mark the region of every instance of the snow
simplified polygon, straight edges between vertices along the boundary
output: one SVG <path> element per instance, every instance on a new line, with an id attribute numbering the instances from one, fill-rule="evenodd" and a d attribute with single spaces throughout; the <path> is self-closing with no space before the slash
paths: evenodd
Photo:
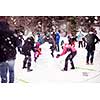
<path id="1" fill-rule="evenodd" d="M 46 43 L 45 42 L 42 46 L 41 44 L 42 51 L 42 55 L 38 58 L 36 64 L 34 61 L 34 54 L 32 51 L 32 64 L 31 69 L 32 67 L 33 71 L 29 72 L 28 73 L 26 69 L 22 69 L 23 62 L 24 56 L 18 53 L 17 52 L 17 57 L 15 65 L 15 83 L 25 83 L 42 82 L 74 82 L 100 82 L 100 60 L 99 62 L 100 54 L 100 43 L 98 44 L 96 44 L 96 49 L 94 59 L 94 64 L 92 65 L 86 65 L 86 53 L 87 53 L 85 48 L 78 48 L 78 44 L 76 43 L 77 54 L 73 60 L 76 68 L 75 70 L 71 70 L 70 67 L 71 69 L 70 62 L 69 64 L 68 71 L 62 71 L 60 70 L 64 68 L 64 62 L 67 55 L 67 54 L 57 59 L 56 57 L 52 58 L 51 53 L 50 55 L 51 52 L 49 48 L 50 48 L 50 44 Z M 55 51 L 54 54 L 55 56 L 61 52 L 62 51 L 58 52 Z M 60 38 L 63 39 L 67 42 L 66 37 L 64 38 Z M 98 35 L 100 35 L 100 33 L 98 30 Z"/>

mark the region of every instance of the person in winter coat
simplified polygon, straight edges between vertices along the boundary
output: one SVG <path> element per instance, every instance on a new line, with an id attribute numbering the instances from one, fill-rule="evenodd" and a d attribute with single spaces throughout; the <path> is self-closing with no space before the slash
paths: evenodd
<path id="1" fill-rule="evenodd" d="M 34 59 L 35 63 L 36 61 L 39 56 L 40 54 L 41 56 L 41 52 L 40 43 L 38 42 L 36 42 L 36 46 L 34 46 Z"/>
<path id="2" fill-rule="evenodd" d="M 17 53 L 16 48 L 19 47 L 20 43 L 21 43 L 19 39 L 18 40 L 18 35 L 14 32 L 9 29 L 9 24 L 7 22 L 3 21 L 1 21 L 0 24 L 0 71 L 1 83 L 7 83 L 9 80 L 9 83 L 14 83 L 15 75 L 14 71 L 14 67 L 16 56 Z M 9 78 L 8 79 L 7 74 L 9 74 Z"/>
<path id="3" fill-rule="evenodd" d="M 28 73 L 30 71 L 32 71 L 31 66 L 31 51 L 32 49 L 34 53 L 34 37 L 32 36 L 29 37 L 25 40 L 25 41 L 23 45 L 22 50 L 23 55 L 25 55 L 25 58 L 23 62 L 23 69 L 26 68 L 27 68 Z"/>
<path id="4" fill-rule="evenodd" d="M 51 35 L 53 38 L 55 42 L 56 40 L 56 35 L 54 31 Z"/>
<path id="5" fill-rule="evenodd" d="M 79 33 L 77 37 L 78 41 L 78 46 L 80 49 L 80 45 L 83 49 L 83 40 L 84 36 L 82 32 L 83 31 L 79 31 Z"/>
<path id="6" fill-rule="evenodd" d="M 49 43 L 51 44 L 50 48 L 51 50 L 51 54 L 53 58 L 54 56 L 54 51 L 56 48 L 56 46 L 55 41 L 53 36 L 51 35 L 49 39 Z"/>
<path id="7" fill-rule="evenodd" d="M 22 52 L 22 42 L 24 41 L 24 37 L 23 39 L 24 32 L 20 32 L 19 30 L 15 29 L 16 34 L 17 34 L 20 41 L 20 46 L 19 44 L 18 50 L 21 54 Z"/>
<path id="8" fill-rule="evenodd" d="M 59 53 L 60 50 L 59 46 L 60 38 L 60 31 L 56 32 L 56 48 Z"/>
<path id="9" fill-rule="evenodd" d="M 42 35 L 40 34 L 38 34 L 38 40 L 37 41 L 41 44 L 45 43 L 44 42 L 44 39 Z"/>
<path id="10" fill-rule="evenodd" d="M 68 43 L 71 44 L 72 34 L 70 33 L 67 34 Z"/>
<path id="11" fill-rule="evenodd" d="M 65 60 L 65 66 L 63 70 L 66 71 L 68 70 L 68 63 L 69 59 L 72 67 L 71 68 L 71 69 L 75 69 L 73 61 L 73 59 L 77 53 L 77 49 L 76 51 L 75 46 L 73 46 L 73 44 L 74 40 L 70 43 L 72 44 L 66 44 L 68 43 L 64 44 L 62 53 L 61 54 L 57 54 L 56 58 L 60 58 L 59 57 L 64 55 L 68 52 L 70 52 L 70 55 L 69 53 Z"/>
<path id="12" fill-rule="evenodd" d="M 90 33 L 86 35 L 85 38 L 85 42 L 87 43 L 86 48 L 87 52 L 86 63 L 89 64 L 89 59 L 90 61 L 90 63 L 93 64 L 94 54 L 95 48 L 95 44 L 99 42 L 100 40 L 97 36 L 95 36 L 97 35 L 92 32 L 88 32 Z M 90 57 L 91 55 L 91 59 Z"/>

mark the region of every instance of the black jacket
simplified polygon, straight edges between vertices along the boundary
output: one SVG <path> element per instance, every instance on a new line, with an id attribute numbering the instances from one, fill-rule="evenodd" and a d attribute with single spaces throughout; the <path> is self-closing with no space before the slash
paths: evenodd
<path id="1" fill-rule="evenodd" d="M 20 42 L 18 38 L 17 33 L 16 35 L 13 31 L 7 30 L 0 30 L 0 62 L 7 61 L 5 60 L 15 59 L 16 57 L 16 46 L 17 48 L 20 44 Z"/>
<path id="2" fill-rule="evenodd" d="M 9 29 L 9 24 L 8 23 L 4 21 L 0 21 L 0 62 L 3 62 L 7 60 L 14 59 L 16 58 L 16 46 L 17 48 L 20 44 L 20 42 L 18 38 L 17 34 Z"/>
<path id="3" fill-rule="evenodd" d="M 97 34 L 89 34 L 85 36 L 85 41 L 87 44 L 86 49 L 92 51 L 90 50 L 95 50 L 95 45 L 99 40 L 100 42 L 100 39 L 95 35 Z"/>
<path id="4" fill-rule="evenodd" d="M 35 51 L 34 50 L 34 42 L 35 42 L 33 37 L 31 37 L 27 38 L 24 42 L 24 43 L 22 47 L 22 53 L 25 55 L 30 55 L 31 50 Z"/>

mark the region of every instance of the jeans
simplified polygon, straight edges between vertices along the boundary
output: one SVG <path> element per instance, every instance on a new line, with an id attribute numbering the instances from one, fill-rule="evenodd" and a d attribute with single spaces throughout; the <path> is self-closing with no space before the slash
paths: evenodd
<path id="1" fill-rule="evenodd" d="M 56 44 L 56 49 L 58 53 L 60 51 L 59 44 Z"/>
<path id="2" fill-rule="evenodd" d="M 79 41 L 79 43 L 78 47 L 80 48 L 80 45 L 83 49 L 83 41 Z"/>
<path id="3" fill-rule="evenodd" d="M 86 63 L 88 63 L 89 64 L 89 59 L 91 64 L 93 63 L 93 59 L 94 59 L 94 50 L 93 51 L 89 51 L 89 50 L 87 51 L 87 58 L 86 58 Z M 90 58 L 90 56 L 92 57 Z M 89 58 L 90 58 L 90 59 Z"/>
<path id="4" fill-rule="evenodd" d="M 31 53 L 30 53 L 26 55 L 25 56 L 23 63 L 23 68 L 27 68 L 27 70 L 30 70 L 31 64 Z"/>
<path id="5" fill-rule="evenodd" d="M 77 53 L 78 52 L 74 52 L 70 53 L 66 58 L 65 61 L 65 65 L 64 70 L 66 70 L 67 72 L 68 66 L 68 61 L 69 59 L 72 67 L 71 69 L 75 69 L 73 61 L 73 59 Z"/>
<path id="6" fill-rule="evenodd" d="M 7 77 L 8 71 L 9 73 L 9 83 L 14 83 L 14 68 L 15 60 L 8 60 L 10 61 L 2 62 L 0 64 L 0 73 L 1 79 L 1 83 L 7 83 L 8 78 Z"/>

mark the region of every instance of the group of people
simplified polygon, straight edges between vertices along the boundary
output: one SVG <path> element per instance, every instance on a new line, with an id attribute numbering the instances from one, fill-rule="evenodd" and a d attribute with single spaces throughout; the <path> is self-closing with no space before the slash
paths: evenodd
<path id="1" fill-rule="evenodd" d="M 38 39 L 36 42 L 35 39 L 34 35 L 29 36 L 25 41 L 23 37 L 24 33 L 19 31 L 15 29 L 16 30 L 11 30 L 9 24 L 5 21 L 0 21 L 0 71 L 1 83 L 7 83 L 9 80 L 9 83 L 14 83 L 14 76 L 15 78 L 14 72 L 14 68 L 17 52 L 17 48 L 20 53 L 21 54 L 25 56 L 23 63 L 23 67 L 22 67 L 23 69 L 26 68 L 28 72 L 32 71 L 31 66 L 31 60 L 32 62 L 31 55 L 31 49 L 34 53 L 34 61 L 36 62 L 38 57 L 39 57 L 40 54 L 41 56 L 41 50 L 40 45 L 44 43 L 42 41 L 41 43 L 41 38 L 39 33 L 38 35 Z M 51 37 L 53 41 L 51 42 L 52 46 L 50 48 L 52 52 L 51 55 L 54 56 L 53 53 L 55 49 L 56 44 L 57 45 L 57 49 L 59 52 L 59 45 L 58 45 L 60 37 L 59 33 L 58 32 L 55 36 L 55 38 L 52 36 L 49 37 L 49 41 L 50 41 L 50 37 Z M 9 78 L 7 78 L 7 75 L 9 71 Z M 22 45 L 23 40 L 24 42 Z M 45 37 L 44 41 L 46 39 Z"/>
<path id="2" fill-rule="evenodd" d="M 68 63 L 69 59 L 72 67 L 71 68 L 71 69 L 75 69 L 74 62 L 73 64 L 73 59 L 77 53 L 77 51 L 75 47 L 75 41 L 79 40 L 78 41 L 78 45 L 79 43 L 78 47 L 80 48 L 80 44 L 81 45 L 83 49 L 83 41 L 84 43 L 84 47 L 85 47 L 87 51 L 86 62 L 87 65 L 90 64 L 94 65 L 93 64 L 94 56 L 95 48 L 95 44 L 99 42 L 100 42 L 100 40 L 97 36 L 96 34 L 97 32 L 93 30 L 95 29 L 91 28 L 90 29 L 87 35 L 85 37 L 82 33 L 82 31 L 79 31 L 79 32 L 78 36 L 77 36 L 73 38 L 72 38 L 68 36 L 69 42 L 68 43 L 64 43 L 63 47 L 62 45 L 63 50 L 61 54 L 57 54 L 56 58 L 60 58 L 59 57 L 64 55 L 68 52 L 70 52 L 68 56 L 66 57 L 65 61 L 65 65 L 63 71 L 67 71 L 68 69 Z"/>
<path id="3" fill-rule="evenodd" d="M 32 62 L 31 55 L 31 51 L 35 52 L 34 53 L 34 62 L 36 62 L 38 57 L 42 54 L 41 53 L 42 48 L 40 48 L 40 44 L 41 45 L 45 42 L 50 42 L 48 43 L 52 45 L 50 46 L 51 52 L 51 56 L 54 57 L 54 51 L 56 50 L 58 53 L 60 50 L 60 31 L 55 32 L 51 32 L 51 34 L 47 36 L 41 37 L 41 34 L 36 34 L 38 35 L 38 39 L 36 42 L 34 35 L 31 35 L 31 36 L 24 40 L 23 35 L 25 33 L 21 32 L 22 34 L 16 30 L 14 31 L 10 30 L 9 24 L 6 22 L 5 21 L 1 21 L 0 24 L 0 69 L 1 83 L 7 83 L 8 81 L 7 74 L 9 71 L 9 83 L 14 83 L 14 76 L 15 78 L 14 71 L 14 66 L 16 58 L 17 51 L 16 48 L 18 48 L 18 51 L 25 56 L 23 63 L 23 69 L 27 69 L 28 72 L 32 71 L 31 66 L 31 60 Z M 75 69 L 74 62 L 73 64 L 73 59 L 77 53 L 77 51 L 75 47 L 75 40 L 76 42 L 78 37 L 77 36 L 73 38 L 68 37 L 69 41 L 70 42 L 66 43 L 63 42 L 61 46 L 62 46 L 62 52 L 61 54 L 57 54 L 56 58 L 60 58 L 59 57 L 64 55 L 68 52 L 70 52 L 68 56 L 66 57 L 65 61 L 65 65 L 63 70 L 66 71 L 68 70 L 68 61 L 70 60 L 72 68 L 70 69 Z M 94 53 L 95 49 L 95 44 L 99 42 L 100 40 L 92 30 L 90 30 L 89 34 L 87 34 L 84 38 L 84 42 L 86 43 L 86 47 L 87 53 L 86 63 L 89 64 L 89 59 L 90 61 L 90 63 L 93 64 Z M 82 44 L 80 41 L 79 45 L 79 47 L 81 43 Z M 22 41 L 24 41 L 23 45 L 22 42 Z M 91 59 L 90 57 L 91 55 Z"/>

